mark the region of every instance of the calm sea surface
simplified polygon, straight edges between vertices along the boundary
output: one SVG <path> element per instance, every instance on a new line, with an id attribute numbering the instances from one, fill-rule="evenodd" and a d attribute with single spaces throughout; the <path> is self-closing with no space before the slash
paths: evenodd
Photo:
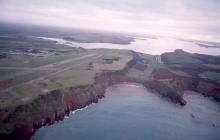
<path id="1" fill-rule="evenodd" d="M 63 121 L 56 123 L 56 124 L 39 129 L 33 137 L 37 140 L 148 140 L 203 140 L 220 140 L 220 104 L 208 98 L 206 98 L 199 94 L 190 92 L 185 93 L 184 97 L 187 101 L 187 105 L 183 107 L 173 104 L 161 98 L 140 85 L 132 84 L 121 84 L 110 87 L 106 91 L 106 97 L 100 100 L 98 104 L 93 104 L 84 109 L 76 111 Z"/>

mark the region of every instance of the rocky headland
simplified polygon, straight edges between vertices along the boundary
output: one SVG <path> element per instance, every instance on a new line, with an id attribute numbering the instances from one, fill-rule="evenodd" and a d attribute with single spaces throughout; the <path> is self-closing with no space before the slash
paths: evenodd
<path id="1" fill-rule="evenodd" d="M 62 121 L 66 115 L 69 116 L 70 112 L 84 107 L 92 103 L 97 103 L 100 98 L 104 97 L 105 90 L 110 86 L 123 82 L 127 82 L 138 83 L 142 84 L 147 88 L 159 94 L 169 100 L 182 106 L 186 105 L 186 101 L 182 97 L 185 90 L 191 90 L 202 93 L 204 95 L 213 97 L 219 101 L 220 101 L 220 87 L 218 83 L 212 81 L 205 80 L 199 77 L 191 76 L 182 76 L 173 72 L 168 69 L 164 70 L 161 68 L 155 72 L 153 72 L 153 78 L 146 80 L 139 80 L 139 79 L 127 76 L 127 72 L 138 63 L 142 62 L 143 59 L 140 57 L 139 53 L 133 52 L 133 57 L 126 65 L 122 70 L 114 71 L 104 71 L 100 73 L 96 74 L 95 81 L 92 85 L 80 86 L 74 87 L 70 87 L 63 89 L 59 89 L 51 91 L 48 94 L 42 95 L 30 102 L 26 104 L 21 105 L 9 111 L 7 110 L 1 111 L 1 115 L 2 114 L 9 112 L 8 117 L 1 121 L 5 124 L 6 131 L 8 132 L 0 134 L 0 138 L 6 140 L 12 140 L 10 139 L 19 140 L 29 140 L 36 130 L 46 125 L 51 125 L 57 121 Z M 164 61 L 167 56 L 163 56 Z M 182 52 L 174 52 L 177 53 L 184 53 Z"/>

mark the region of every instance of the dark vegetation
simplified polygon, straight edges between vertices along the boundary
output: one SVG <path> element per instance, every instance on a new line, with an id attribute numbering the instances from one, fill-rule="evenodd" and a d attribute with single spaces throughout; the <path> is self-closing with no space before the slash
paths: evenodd
<path id="1" fill-rule="evenodd" d="M 30 36 L 47 37 L 62 38 L 66 40 L 84 43 L 104 43 L 123 44 L 130 44 L 135 39 L 131 36 L 125 35 L 124 34 L 100 32 L 101 31 L 85 30 L 74 29 L 62 28 L 45 27 L 45 26 L 40 27 L 38 26 L 22 25 L 8 24 L 0 23 L 0 30 L 2 38 L 3 39 L 5 40 L 4 37 L 9 38 L 6 40 L 13 40 L 15 36 L 16 37 L 18 42 L 19 41 L 25 41 L 26 39 L 27 38 L 23 36 Z"/>

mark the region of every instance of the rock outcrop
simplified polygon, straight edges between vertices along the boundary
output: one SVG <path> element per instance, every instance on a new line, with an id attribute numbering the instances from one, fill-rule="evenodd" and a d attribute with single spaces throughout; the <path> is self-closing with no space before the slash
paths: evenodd
<path id="1" fill-rule="evenodd" d="M 100 98 L 104 97 L 105 89 L 112 85 L 123 82 L 134 82 L 142 84 L 146 87 L 149 88 L 163 96 L 169 99 L 175 103 L 179 103 L 181 105 L 185 105 L 186 101 L 182 97 L 181 91 L 188 89 L 205 93 L 212 93 L 214 98 L 220 99 L 219 88 L 214 87 L 208 83 L 193 80 L 189 82 L 188 80 L 184 79 L 176 79 L 176 83 L 177 81 L 179 86 L 175 88 L 170 87 L 164 83 L 160 81 L 156 80 L 146 81 L 140 81 L 127 77 L 125 73 L 127 72 L 129 68 L 135 65 L 138 60 L 138 55 L 134 52 L 133 58 L 126 66 L 123 70 L 118 71 L 108 72 L 99 73 L 95 78 L 95 82 L 91 85 L 75 87 L 70 87 L 65 89 L 55 90 L 45 95 L 41 95 L 36 99 L 26 104 L 16 107 L 8 116 L 2 123 L 10 124 L 11 128 L 9 132 L 4 134 L 0 134 L 0 139 L 9 140 L 29 140 L 36 130 L 46 125 L 50 125 L 57 121 L 64 120 L 65 115 L 69 115 L 71 111 L 82 108 L 92 103 L 97 103 Z"/>

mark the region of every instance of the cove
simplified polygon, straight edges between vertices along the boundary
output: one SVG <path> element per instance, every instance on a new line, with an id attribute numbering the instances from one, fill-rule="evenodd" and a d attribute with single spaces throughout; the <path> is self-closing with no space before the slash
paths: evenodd
<path id="1" fill-rule="evenodd" d="M 205 97 L 200 94 L 191 92 L 186 92 L 184 97 L 187 102 L 187 105 L 183 107 L 169 102 L 165 100 L 138 84 L 119 84 L 111 87 L 106 90 L 105 97 L 96 104 L 89 105 L 88 107 L 70 114 L 68 118 L 63 121 L 58 122 L 52 125 L 41 128 L 36 132 L 33 138 L 37 140 L 74 140 L 72 139 L 81 140 L 147 140 L 145 139 L 156 140 L 162 139 L 169 140 L 189 140 L 187 139 L 196 140 L 198 139 L 203 140 L 219 140 L 220 138 L 219 131 L 220 133 L 220 104 L 215 102 L 211 99 Z"/>

